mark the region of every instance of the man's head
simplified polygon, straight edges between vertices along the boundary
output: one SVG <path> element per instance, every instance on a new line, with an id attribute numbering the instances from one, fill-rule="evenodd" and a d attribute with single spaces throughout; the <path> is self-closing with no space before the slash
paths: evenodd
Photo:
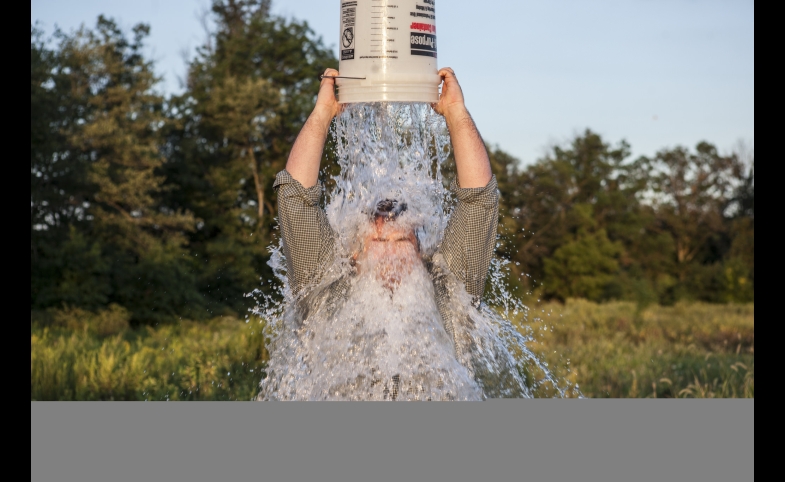
<path id="1" fill-rule="evenodd" d="M 378 202 L 372 216 L 374 227 L 370 236 L 366 241 L 389 242 L 413 242 L 416 246 L 418 243 L 413 229 L 404 223 L 398 223 L 399 216 L 407 210 L 407 204 L 396 200 L 386 199 Z"/>
<path id="2" fill-rule="evenodd" d="M 396 200 L 386 199 L 378 202 L 371 216 L 372 228 L 363 239 L 362 250 L 355 258 L 360 269 L 367 267 L 374 270 L 386 287 L 392 290 L 399 285 L 402 278 L 410 273 L 413 265 L 419 260 L 419 244 L 414 229 L 409 224 L 399 222 L 399 216 L 407 210 L 407 204 Z"/>

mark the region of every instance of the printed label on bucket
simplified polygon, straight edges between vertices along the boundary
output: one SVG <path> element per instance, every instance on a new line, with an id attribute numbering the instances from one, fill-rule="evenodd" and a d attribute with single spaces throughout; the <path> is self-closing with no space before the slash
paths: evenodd
<path id="1" fill-rule="evenodd" d="M 349 1 L 342 3 L 341 22 L 341 37 L 340 41 L 341 49 L 341 60 L 353 60 L 355 57 L 355 35 L 356 19 L 357 1 Z"/>
<path id="2" fill-rule="evenodd" d="M 437 57 L 437 53 L 436 36 L 431 34 L 412 32 L 410 36 L 411 55 Z"/>

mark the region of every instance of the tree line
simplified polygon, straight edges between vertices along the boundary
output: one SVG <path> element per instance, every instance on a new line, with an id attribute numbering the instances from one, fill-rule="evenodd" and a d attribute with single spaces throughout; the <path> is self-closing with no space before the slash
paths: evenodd
<path id="1" fill-rule="evenodd" d="M 304 22 L 270 15 L 269 0 L 214 0 L 211 11 L 216 28 L 189 63 L 185 91 L 180 95 L 162 96 L 153 63 L 143 54 L 149 27 L 140 25 L 125 33 L 112 20 L 101 16 L 94 27 L 47 35 L 31 25 L 31 309 L 72 306 L 98 310 L 113 303 L 128 308 L 137 323 L 159 323 L 182 317 L 197 319 L 247 311 L 252 301 L 243 295 L 256 287 L 270 287 L 269 247 L 277 238 L 274 175 L 284 167 L 288 153 L 314 103 L 321 71 L 338 63 L 332 53 Z M 630 159 L 630 147 L 623 142 L 614 147 L 588 130 L 564 146 L 554 147 L 546 157 L 527 167 L 499 148 L 489 149 L 502 196 L 498 255 L 509 261 L 514 289 L 539 291 L 547 298 L 585 297 L 592 300 L 631 299 L 668 304 L 684 298 L 718 302 L 751 301 L 754 297 L 754 162 L 751 154 L 722 155 L 709 143 L 663 150 L 651 158 Z"/>

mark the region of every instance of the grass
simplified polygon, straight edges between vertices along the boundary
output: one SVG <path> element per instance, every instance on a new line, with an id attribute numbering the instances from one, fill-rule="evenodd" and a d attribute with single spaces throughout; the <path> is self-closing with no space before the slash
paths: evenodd
<path id="1" fill-rule="evenodd" d="M 672 307 L 653 306 L 640 311 L 634 303 L 617 302 L 600 305 L 582 300 L 569 300 L 565 305 L 549 304 L 539 306 L 530 312 L 528 324 L 522 317 L 517 320 L 519 325 L 527 324 L 533 329 L 537 341 L 529 346 L 545 358 L 556 375 L 572 384 L 577 384 L 584 396 L 599 398 L 682 397 L 723 398 L 754 397 L 754 305 L 719 305 L 699 303 L 679 304 Z"/>
<path id="2" fill-rule="evenodd" d="M 110 311 L 94 314 L 76 309 L 35 315 L 31 327 L 31 400 L 249 400 L 256 395 L 266 356 L 260 324 L 256 321 L 247 324 L 234 318 L 218 318 L 205 323 L 183 321 L 176 325 L 131 329 L 128 325 L 128 313 L 116 306 Z"/>
<path id="3" fill-rule="evenodd" d="M 578 386 L 585 397 L 754 397 L 754 305 L 679 304 L 673 307 L 653 306 L 641 311 L 632 303 L 596 304 L 581 300 L 569 300 L 565 305 L 551 304 L 536 305 L 527 316 L 514 320 L 519 326 L 532 329 L 537 340 L 529 346 L 548 361 L 550 369 L 568 384 Z M 203 324 L 183 320 L 180 324 L 130 329 L 128 312 L 117 306 L 98 313 L 72 309 L 31 314 L 31 400 L 249 400 L 254 396 L 267 358 L 259 319 L 248 322 L 224 316 Z"/>

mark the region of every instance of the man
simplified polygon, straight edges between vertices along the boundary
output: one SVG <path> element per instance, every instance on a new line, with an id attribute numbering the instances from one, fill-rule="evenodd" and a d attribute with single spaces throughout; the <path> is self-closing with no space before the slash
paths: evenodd
<path id="1" fill-rule="evenodd" d="M 484 143 L 465 105 L 462 90 L 452 69 L 445 68 L 438 71 L 443 83 L 439 102 L 431 107 L 445 118 L 451 137 L 458 177 L 451 187 L 457 202 L 436 255 L 423 260 L 414 227 L 399 221 L 408 208 L 404 200 L 381 199 L 371 214 L 358 250 L 352 257 L 353 276 L 371 276 L 393 295 L 404 280 L 419 270 L 429 274 L 444 329 L 451 342 L 455 357 L 465 365 L 473 363 L 471 359 L 480 349 L 468 334 L 473 324 L 465 304 L 478 304 L 482 295 L 495 243 L 498 213 L 498 191 Z M 274 186 L 278 193 L 279 217 L 288 277 L 302 319 L 307 318 L 320 303 L 340 303 L 347 291 L 348 281 L 345 276 L 316 288 L 335 259 L 335 235 L 319 203 L 323 190 L 317 179 L 323 150 L 331 120 L 341 112 L 342 106 L 336 101 L 334 80 L 328 77 L 339 75 L 336 70 L 328 69 L 322 81 L 316 105 L 294 144 L 285 169 L 277 175 Z M 517 395 L 509 376 L 483 374 L 476 366 L 473 371 L 488 396 Z M 390 398 L 395 399 L 401 388 L 400 376 L 395 375 L 390 390 Z"/>

